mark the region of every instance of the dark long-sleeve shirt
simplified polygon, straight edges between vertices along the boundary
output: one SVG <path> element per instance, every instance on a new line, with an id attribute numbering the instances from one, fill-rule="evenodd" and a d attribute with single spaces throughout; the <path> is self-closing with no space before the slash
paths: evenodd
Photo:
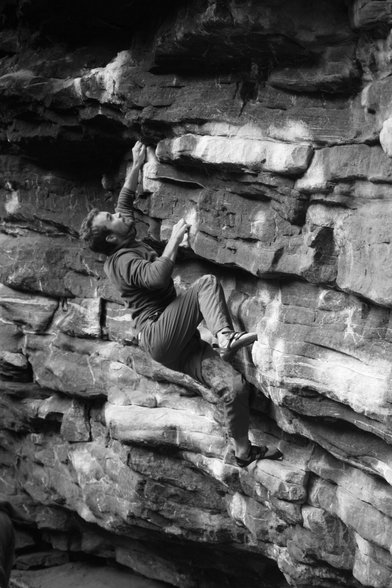
<path id="1" fill-rule="evenodd" d="M 130 309 L 135 328 L 139 331 L 147 319 L 157 312 L 161 312 L 177 297 L 172 278 L 174 263 L 166 257 L 159 257 L 155 251 L 143 242 L 132 240 L 129 246 L 125 246 L 115 252 L 107 258 L 104 267 L 105 272 L 120 294 L 126 304 Z M 115 211 L 130 217 L 134 220 L 134 214 L 133 205 L 134 193 L 126 188 L 122 188 Z"/>

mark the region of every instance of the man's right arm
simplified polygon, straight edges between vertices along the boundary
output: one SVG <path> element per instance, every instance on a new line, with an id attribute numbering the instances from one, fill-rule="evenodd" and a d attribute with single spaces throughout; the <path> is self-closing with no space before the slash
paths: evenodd
<path id="1" fill-rule="evenodd" d="M 178 249 L 183 240 L 185 234 L 188 229 L 187 223 L 182 219 L 174 225 L 171 236 L 161 256 L 152 261 L 148 261 L 135 252 L 124 252 L 118 259 L 118 270 L 123 280 L 130 285 L 151 290 L 160 289 L 167 287 L 170 281 Z"/>

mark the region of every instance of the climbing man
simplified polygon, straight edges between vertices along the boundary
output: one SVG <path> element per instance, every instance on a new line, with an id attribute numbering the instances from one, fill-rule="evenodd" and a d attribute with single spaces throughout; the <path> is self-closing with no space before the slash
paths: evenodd
<path id="1" fill-rule="evenodd" d="M 236 464 L 242 468 L 259 459 L 279 459 L 283 456 L 278 449 L 252 445 L 248 437 L 249 421 L 249 392 L 241 377 L 226 360 L 239 349 L 252 344 L 257 338 L 256 333 L 238 332 L 234 330 L 221 285 L 213 275 L 205 275 L 199 279 L 183 294 L 177 295 L 173 284 L 172 273 L 178 250 L 189 228 L 184 219 L 179 220 L 174 226 L 165 248 L 160 256 L 148 245 L 136 239 L 136 231 L 133 204 L 138 183 L 139 172 L 145 162 L 146 148 L 140 141 L 132 148 L 133 164 L 128 171 L 114 213 L 93 209 L 83 221 L 80 231 L 80 237 L 87 242 L 92 250 L 106 255 L 105 272 L 131 310 L 139 344 L 153 359 L 174 370 L 187 374 L 215 391 L 224 404 L 226 426 L 233 441 Z M 197 329 L 203 318 L 212 334 L 218 339 L 217 352 L 201 338 Z"/>

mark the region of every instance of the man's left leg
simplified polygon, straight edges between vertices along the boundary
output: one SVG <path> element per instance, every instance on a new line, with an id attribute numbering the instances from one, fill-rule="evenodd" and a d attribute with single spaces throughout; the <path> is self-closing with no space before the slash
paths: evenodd
<path id="1" fill-rule="evenodd" d="M 253 446 L 249 440 L 249 419 L 250 415 L 249 398 L 249 389 L 243 378 L 230 364 L 225 361 L 205 342 L 200 340 L 198 350 L 188 357 L 183 367 L 184 371 L 211 389 L 215 391 L 218 397 L 223 404 L 226 428 L 228 434 L 232 439 L 237 464 L 242 468 L 259 459 L 280 459 L 282 455 L 279 449 L 265 446 Z"/>
<path id="2" fill-rule="evenodd" d="M 203 355 L 201 361 L 201 369 L 203 379 L 209 387 L 215 390 L 218 396 L 223 403 L 225 419 L 228 434 L 232 438 L 236 457 L 243 458 L 247 456 L 249 449 L 249 439 L 248 435 L 249 427 L 249 390 L 242 377 L 230 364 L 220 359 L 219 355 L 208 346 Z"/>

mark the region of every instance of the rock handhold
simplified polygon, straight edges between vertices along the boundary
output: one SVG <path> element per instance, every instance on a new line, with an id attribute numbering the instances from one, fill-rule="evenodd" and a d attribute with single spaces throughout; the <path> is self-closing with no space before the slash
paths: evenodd
<path id="1" fill-rule="evenodd" d="M 390 157 L 392 157 L 392 118 L 388 118 L 388 119 L 384 121 L 380 134 L 380 140 L 381 146 L 384 152 Z"/>

